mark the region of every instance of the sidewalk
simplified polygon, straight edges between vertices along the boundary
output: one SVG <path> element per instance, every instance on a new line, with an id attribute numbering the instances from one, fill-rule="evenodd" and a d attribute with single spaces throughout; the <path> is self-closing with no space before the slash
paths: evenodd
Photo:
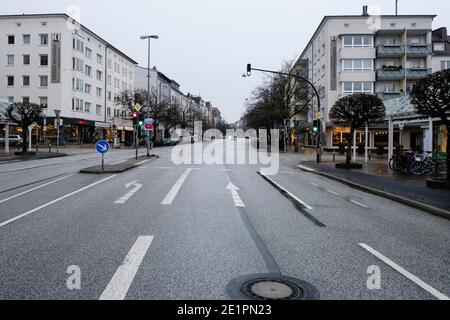
<path id="1" fill-rule="evenodd" d="M 424 177 L 400 176 L 389 169 L 385 160 L 376 159 L 362 165 L 365 167 L 361 170 L 336 169 L 333 161 L 326 161 L 319 164 L 312 161 L 302 162 L 300 168 L 308 172 L 307 168 L 313 169 L 310 172 L 341 182 L 355 188 L 387 198 L 431 213 L 437 215 L 450 219 L 450 192 L 445 190 L 439 190 L 427 188 Z"/>

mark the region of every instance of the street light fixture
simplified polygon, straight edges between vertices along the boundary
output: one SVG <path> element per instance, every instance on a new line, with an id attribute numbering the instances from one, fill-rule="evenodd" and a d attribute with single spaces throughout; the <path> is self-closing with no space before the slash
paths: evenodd
<path id="1" fill-rule="evenodd" d="M 147 72 L 148 70 L 147 79 L 147 118 L 151 117 L 150 116 L 150 45 L 151 39 L 158 39 L 160 38 L 156 35 L 144 35 L 139 38 L 142 40 L 148 40 L 148 65 Z M 146 137 L 147 153 L 147 157 L 150 157 L 150 133 L 149 131 Z"/>

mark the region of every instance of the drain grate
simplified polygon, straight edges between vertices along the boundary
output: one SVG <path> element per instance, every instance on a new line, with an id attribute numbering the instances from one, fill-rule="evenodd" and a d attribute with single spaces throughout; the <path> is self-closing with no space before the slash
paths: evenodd
<path id="1" fill-rule="evenodd" d="M 316 289 L 309 283 L 296 279 L 275 274 L 260 274 L 256 275 L 250 275 L 238 278 L 233 280 L 228 284 L 227 289 L 228 294 L 232 299 L 247 300 L 314 300 L 319 299 L 319 295 Z"/>

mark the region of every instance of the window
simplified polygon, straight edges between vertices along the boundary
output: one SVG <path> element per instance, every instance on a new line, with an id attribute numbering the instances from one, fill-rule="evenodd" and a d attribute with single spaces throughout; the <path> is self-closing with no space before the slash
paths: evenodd
<path id="1" fill-rule="evenodd" d="M 98 70 L 97 69 L 96 76 L 97 80 L 102 80 L 103 76 L 102 78 L 102 72 Z"/>
<path id="2" fill-rule="evenodd" d="M 97 63 L 102 64 L 103 64 L 103 56 L 99 54 L 97 54 Z"/>
<path id="3" fill-rule="evenodd" d="M 443 70 L 450 69 L 450 61 L 441 61 L 441 70 Z"/>
<path id="4" fill-rule="evenodd" d="M 10 103 L 14 103 L 14 98 L 15 97 L 11 96 L 9 97 L 8 98 L 8 102 Z"/>
<path id="5" fill-rule="evenodd" d="M 90 111 L 91 109 L 91 103 L 85 102 L 85 106 L 84 111 L 88 113 L 92 112 Z"/>
<path id="6" fill-rule="evenodd" d="M 74 37 L 73 42 L 73 49 L 74 49 L 82 53 L 86 52 L 85 51 L 84 46 L 84 42 L 82 40 L 78 39 L 75 39 Z"/>
<path id="7" fill-rule="evenodd" d="M 92 69 L 89 65 L 85 65 L 85 75 L 91 77 L 91 73 Z"/>
<path id="8" fill-rule="evenodd" d="M 107 78 L 108 85 L 112 85 L 112 76 L 110 75 L 108 75 Z"/>
<path id="9" fill-rule="evenodd" d="M 48 55 L 40 55 L 40 66 L 48 66 Z"/>
<path id="10" fill-rule="evenodd" d="M 85 48 L 85 54 L 87 58 L 91 59 L 92 57 L 92 50 L 90 48 L 86 47 Z"/>
<path id="11" fill-rule="evenodd" d="M 343 82 L 342 87 L 342 92 L 343 94 L 364 93 L 373 93 L 373 82 Z"/>
<path id="12" fill-rule="evenodd" d="M 42 88 L 48 87 L 48 76 L 44 75 L 45 76 L 39 76 L 40 82 L 39 80 L 40 86 Z"/>
<path id="13" fill-rule="evenodd" d="M 83 111 L 84 107 L 84 101 L 81 99 L 76 98 L 72 98 L 72 110 L 77 111 Z"/>
<path id="14" fill-rule="evenodd" d="M 73 78 L 72 81 L 72 87 L 74 91 L 84 92 L 85 89 L 84 82 L 83 80 L 77 78 Z"/>
<path id="15" fill-rule="evenodd" d="M 347 59 L 343 60 L 343 71 L 373 71 L 374 64 L 372 59 Z"/>
<path id="16" fill-rule="evenodd" d="M 84 61 L 78 58 L 73 58 L 73 69 L 80 72 L 84 73 L 85 72 L 84 67 Z"/>
<path id="17" fill-rule="evenodd" d="M 22 97 L 22 100 L 23 104 L 29 104 L 30 102 L 30 98 L 28 97 Z"/>
<path id="18" fill-rule="evenodd" d="M 91 94 L 91 85 L 87 84 L 85 84 L 85 93 L 87 94 Z"/>
<path id="19" fill-rule="evenodd" d="M 48 98 L 46 97 L 39 97 L 39 99 L 40 103 L 39 103 L 41 108 L 47 108 L 48 104 Z"/>
<path id="20" fill-rule="evenodd" d="M 132 71 L 129 71 L 129 79 L 132 80 L 133 79 L 133 75 Z"/>
<path id="21" fill-rule="evenodd" d="M 96 93 L 97 97 L 101 97 L 102 95 L 102 89 L 97 87 L 96 89 Z"/>
<path id="22" fill-rule="evenodd" d="M 41 46 L 45 46 L 48 45 L 48 34 L 40 34 L 40 44 Z"/>
<path id="23" fill-rule="evenodd" d="M 7 76 L 7 86 L 14 86 L 14 76 Z"/>
<path id="24" fill-rule="evenodd" d="M 15 44 L 15 36 L 13 35 L 8 35 L 8 44 L 11 45 Z"/>
<path id="25" fill-rule="evenodd" d="M 444 51 L 445 49 L 445 44 L 443 43 L 434 43 L 434 51 Z"/>
<path id="26" fill-rule="evenodd" d="M 365 48 L 373 48 L 373 36 L 353 35 L 355 36 L 344 36 L 343 39 L 343 47 L 347 47 L 360 48 L 364 47 Z"/>
<path id="27" fill-rule="evenodd" d="M 22 77 L 23 81 L 23 86 L 30 86 L 30 76 L 24 76 Z"/>
<path id="28" fill-rule="evenodd" d="M 111 101 L 112 99 L 112 95 L 111 91 L 108 91 L 108 101 Z"/>
<path id="29" fill-rule="evenodd" d="M 107 115 L 110 116 L 111 116 L 111 108 L 109 107 L 107 107 Z"/>
<path id="30" fill-rule="evenodd" d="M 30 55 L 26 54 L 27 55 L 23 55 L 23 65 L 30 65 Z"/>
<path id="31" fill-rule="evenodd" d="M 108 59 L 107 65 L 108 67 L 108 69 L 112 69 L 112 63 L 111 59 Z"/>
<path id="32" fill-rule="evenodd" d="M 96 105 L 96 113 L 97 115 L 101 115 L 102 113 L 102 106 L 100 105 Z"/>
<path id="33" fill-rule="evenodd" d="M 7 55 L 7 65 L 9 66 L 13 66 L 15 61 L 14 55 Z"/>
<path id="34" fill-rule="evenodd" d="M 23 36 L 23 44 L 25 45 L 29 45 L 31 42 L 31 36 L 28 34 L 24 35 Z"/>

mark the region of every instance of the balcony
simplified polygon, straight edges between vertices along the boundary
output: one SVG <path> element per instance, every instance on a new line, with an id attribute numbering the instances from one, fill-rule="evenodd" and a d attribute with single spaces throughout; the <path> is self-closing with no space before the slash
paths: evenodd
<path id="1" fill-rule="evenodd" d="M 405 94 L 401 92 L 377 92 L 378 97 L 383 101 L 384 101 L 400 97 L 401 96 Z"/>
<path id="2" fill-rule="evenodd" d="M 429 68 L 415 68 L 411 69 L 407 69 L 406 72 L 406 78 L 409 80 L 417 80 L 423 78 L 432 73 L 432 70 Z"/>
<path id="3" fill-rule="evenodd" d="M 411 45 L 408 45 L 406 51 L 406 52 L 408 56 L 421 57 L 425 57 L 432 54 L 432 46 L 427 44 L 415 44 Z"/>
<path id="4" fill-rule="evenodd" d="M 405 49 L 404 45 L 379 45 L 377 48 L 377 57 L 401 57 L 405 55 Z"/>
<path id="5" fill-rule="evenodd" d="M 377 70 L 377 80 L 401 80 L 405 78 L 405 70 L 400 66 L 387 66 Z"/>

